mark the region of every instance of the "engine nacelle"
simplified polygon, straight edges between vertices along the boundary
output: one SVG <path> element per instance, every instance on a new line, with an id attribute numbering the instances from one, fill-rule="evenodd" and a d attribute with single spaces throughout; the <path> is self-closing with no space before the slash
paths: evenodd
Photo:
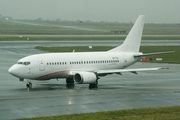
<path id="1" fill-rule="evenodd" d="M 97 78 L 98 77 L 94 74 L 96 73 L 88 72 L 78 72 L 80 73 L 76 73 L 74 76 L 74 81 L 79 84 L 92 84 L 96 82 Z"/>

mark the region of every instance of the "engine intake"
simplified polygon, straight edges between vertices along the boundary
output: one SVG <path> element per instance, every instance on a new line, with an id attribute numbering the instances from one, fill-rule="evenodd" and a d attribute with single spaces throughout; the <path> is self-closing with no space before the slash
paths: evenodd
<path id="1" fill-rule="evenodd" d="M 76 73 L 74 76 L 74 81 L 79 84 L 92 84 L 96 82 L 97 78 L 98 77 L 94 74 L 96 73 L 88 72 L 78 72 L 80 73 Z"/>

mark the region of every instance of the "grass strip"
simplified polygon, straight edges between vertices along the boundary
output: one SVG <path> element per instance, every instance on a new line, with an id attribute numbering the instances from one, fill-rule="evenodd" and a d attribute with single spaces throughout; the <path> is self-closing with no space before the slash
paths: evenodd
<path id="1" fill-rule="evenodd" d="M 141 46 L 140 51 L 144 53 L 163 52 L 161 51 L 175 51 L 174 53 L 166 54 L 162 54 L 149 56 L 147 57 L 152 58 L 152 61 L 150 62 L 167 63 L 178 63 L 179 65 L 180 61 L 180 46 Z M 85 52 L 102 51 L 106 51 L 111 49 L 115 47 L 109 46 L 93 46 L 90 50 L 88 46 L 79 46 L 63 47 L 49 47 L 37 46 L 36 49 L 48 52 L 73 52 L 71 51 L 75 50 L 75 52 Z M 155 60 L 158 58 L 162 58 L 162 60 L 157 60 L 159 61 Z"/>
<path id="2" fill-rule="evenodd" d="M 0 36 L 0 41 L 61 41 L 74 40 L 72 41 L 77 40 L 124 40 L 126 36 L 117 36 L 119 35 L 111 36 L 92 36 L 94 35 L 90 36 L 67 36 L 69 35 L 65 36 L 40 36 L 42 35 L 38 36 L 39 35 L 35 36 L 30 36 L 27 35 L 23 36 Z M 180 36 L 143 36 L 142 39 L 145 40 L 180 40 Z"/>
<path id="3" fill-rule="evenodd" d="M 166 107 L 148 108 L 135 109 L 127 110 L 110 111 L 104 112 L 88 113 L 78 114 L 66 115 L 58 116 L 40 117 L 33 118 L 19 119 L 22 120 L 179 120 L 180 118 L 180 106 L 174 106 L 170 107 Z"/>

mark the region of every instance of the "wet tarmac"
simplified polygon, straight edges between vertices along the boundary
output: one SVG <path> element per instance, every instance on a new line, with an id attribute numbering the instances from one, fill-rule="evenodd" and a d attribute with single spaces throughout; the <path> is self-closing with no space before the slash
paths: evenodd
<path id="1" fill-rule="evenodd" d="M 19 47 L 18 45 L 7 44 L 3 45 L 0 45 L 0 57 L 1 55 L 0 64 L 0 119 L 4 120 L 8 119 L 27 118 L 32 117 L 47 116 L 81 113 L 116 110 L 138 108 L 150 107 L 169 106 L 180 105 L 180 65 L 176 64 L 167 64 L 137 63 L 131 67 L 133 68 L 164 67 L 168 67 L 171 69 L 165 70 L 154 71 L 148 72 L 140 72 L 136 75 L 131 73 L 126 73 L 122 75 L 111 75 L 103 77 L 99 80 L 99 84 L 98 89 L 89 89 L 88 85 L 78 84 L 74 86 L 66 86 L 64 79 L 47 81 L 39 82 L 41 81 L 32 81 L 33 85 L 33 89 L 27 93 L 25 86 L 26 82 L 21 82 L 16 78 L 11 75 L 7 72 L 8 68 L 15 63 L 19 59 L 27 55 L 38 53 L 42 52 L 38 51 L 33 48 L 34 45 L 27 47 L 23 46 Z"/>

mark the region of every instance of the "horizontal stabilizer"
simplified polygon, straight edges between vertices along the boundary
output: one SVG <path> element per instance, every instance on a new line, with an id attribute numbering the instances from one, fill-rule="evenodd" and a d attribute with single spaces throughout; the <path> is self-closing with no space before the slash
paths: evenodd
<path id="1" fill-rule="evenodd" d="M 160 52 L 150 53 L 142 54 L 134 55 L 134 57 L 140 57 L 153 55 L 163 54 L 172 53 L 176 51 L 166 51 L 164 52 Z"/>

